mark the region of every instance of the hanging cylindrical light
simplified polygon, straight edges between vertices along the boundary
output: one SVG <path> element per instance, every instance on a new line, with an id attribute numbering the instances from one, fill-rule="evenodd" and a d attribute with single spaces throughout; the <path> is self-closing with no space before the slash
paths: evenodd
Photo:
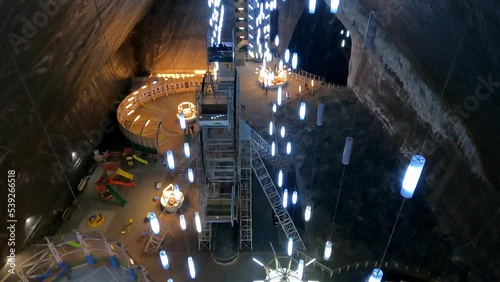
<path id="1" fill-rule="evenodd" d="M 158 219 L 156 215 L 156 213 L 152 212 L 149 213 L 149 218 L 151 229 L 154 234 L 159 234 L 160 232 L 160 227 Z"/>
<path id="2" fill-rule="evenodd" d="M 287 248 L 287 252 L 288 256 L 292 256 L 293 251 L 293 247 L 294 241 L 293 243 L 293 238 L 290 237 L 288 240 Z"/>
<path id="3" fill-rule="evenodd" d="M 337 13 L 339 5 L 340 0 L 331 0 L 330 3 L 330 12 L 333 13 Z"/>
<path id="4" fill-rule="evenodd" d="M 187 222 L 186 224 L 185 216 L 182 214 L 180 214 L 179 218 L 180 222 L 180 226 L 183 231 L 185 231 L 187 227 Z"/>
<path id="5" fill-rule="evenodd" d="M 161 261 L 162 265 L 164 269 L 168 269 L 169 267 L 169 262 L 168 257 L 166 251 L 162 250 L 159 253 L 159 254 Z"/>
<path id="6" fill-rule="evenodd" d="M 305 260 L 301 259 L 299 261 L 297 273 L 299 281 L 300 279 L 301 281 L 303 277 L 304 267 L 304 261 Z"/>
<path id="7" fill-rule="evenodd" d="M 403 181 L 402 185 L 401 194 L 404 198 L 411 198 L 413 195 L 425 164 L 426 160 L 423 156 L 419 155 L 414 155 L 411 159 L 410 163 L 406 171 Z"/>
<path id="8" fill-rule="evenodd" d="M 350 33 L 348 29 L 346 33 L 346 37 L 347 39 L 350 35 Z"/>
<path id="9" fill-rule="evenodd" d="M 194 181 L 194 174 L 192 168 L 188 168 L 188 179 L 190 183 L 193 183 Z"/>
<path id="10" fill-rule="evenodd" d="M 179 203 L 181 200 L 181 195 L 179 186 L 176 184 L 174 184 L 174 196 L 177 203 Z"/>
<path id="11" fill-rule="evenodd" d="M 273 103 L 272 109 L 273 113 L 276 113 L 277 109 L 277 107 L 276 103 Z"/>
<path id="12" fill-rule="evenodd" d="M 352 137 L 348 137 L 345 139 L 345 143 L 342 158 L 342 164 L 347 165 L 349 164 L 352 150 L 353 143 L 353 139 Z"/>
<path id="13" fill-rule="evenodd" d="M 186 158 L 190 158 L 190 152 L 189 143 L 185 142 L 184 145 L 184 153 Z"/>
<path id="14" fill-rule="evenodd" d="M 264 264 L 255 258 L 252 258 L 253 261 L 259 265 L 263 267 L 264 267 Z"/>
<path id="15" fill-rule="evenodd" d="M 290 155 L 291 153 L 291 148 L 292 150 L 291 146 L 291 142 L 289 140 L 286 145 L 286 151 L 287 155 Z"/>
<path id="16" fill-rule="evenodd" d="M 278 67 L 280 71 L 283 70 L 284 64 L 282 59 L 280 59 L 278 66 Z"/>
<path id="17" fill-rule="evenodd" d="M 287 208 L 288 198 L 288 189 L 285 188 L 283 192 L 283 203 L 282 203 L 284 208 Z"/>
<path id="18" fill-rule="evenodd" d="M 191 256 L 189 256 L 188 259 L 188 264 L 190 275 L 192 279 L 195 279 L 196 275 L 196 272 L 193 260 Z"/>
<path id="19" fill-rule="evenodd" d="M 295 69 L 297 68 L 298 60 L 297 53 L 294 52 L 292 56 L 292 69 L 296 70 Z"/>
<path id="20" fill-rule="evenodd" d="M 285 128 L 286 127 L 282 126 L 280 132 L 281 137 L 284 138 L 285 136 Z"/>
<path id="21" fill-rule="evenodd" d="M 272 141 L 271 146 L 271 154 L 274 158 L 275 154 L 275 148 L 276 150 L 275 146 L 276 148 L 275 141 Z"/>
<path id="22" fill-rule="evenodd" d="M 196 228 L 198 233 L 201 233 L 202 229 L 201 223 L 201 219 L 199 213 L 200 212 L 195 212 L 195 222 Z"/>
<path id="23" fill-rule="evenodd" d="M 343 39 L 341 43 L 341 47 L 345 47 L 345 40 Z"/>
<path id="24" fill-rule="evenodd" d="M 274 41 L 275 46 L 279 46 L 279 36 L 280 35 L 276 34 Z"/>
<path id="25" fill-rule="evenodd" d="M 289 49 L 286 49 L 285 52 L 285 63 L 286 63 L 288 64 L 290 60 L 290 53 Z"/>
<path id="26" fill-rule="evenodd" d="M 318 107 L 317 114 L 317 126 L 322 126 L 324 110 L 324 104 L 322 103 L 320 103 Z"/>
<path id="27" fill-rule="evenodd" d="M 278 87 L 277 96 L 277 105 L 281 105 L 282 101 L 282 87 L 280 87 L 282 86 Z"/>
<path id="28" fill-rule="evenodd" d="M 312 207 L 309 205 L 306 206 L 305 215 L 305 221 L 307 222 L 309 221 L 311 217 Z"/>
<path id="29" fill-rule="evenodd" d="M 280 169 L 278 175 L 278 186 L 281 188 L 283 184 L 283 173 L 282 169 Z"/>
<path id="30" fill-rule="evenodd" d="M 324 260 L 326 261 L 330 259 L 332 251 L 332 242 L 330 241 L 326 241 L 324 251 Z"/>
<path id="31" fill-rule="evenodd" d="M 297 191 L 293 191 L 292 196 L 292 204 L 296 205 L 295 204 L 297 203 L 298 197 L 298 193 Z"/>
<path id="32" fill-rule="evenodd" d="M 301 102 L 299 112 L 299 116 L 300 120 L 304 120 L 305 119 L 306 109 L 306 104 L 305 102 Z"/>
<path id="33" fill-rule="evenodd" d="M 274 122 L 270 121 L 269 126 L 269 135 L 272 136 L 273 134 L 273 123 Z"/>
<path id="34" fill-rule="evenodd" d="M 314 14 L 315 12 L 316 4 L 316 0 L 309 0 L 309 12 L 310 14 Z"/>
<path id="35" fill-rule="evenodd" d="M 185 119 L 184 114 L 182 111 L 180 114 L 179 112 L 179 120 L 181 129 L 184 129 L 182 130 L 186 129 L 186 123 Z"/>
<path id="36" fill-rule="evenodd" d="M 173 154 L 171 150 L 168 150 L 167 153 L 167 158 L 168 166 L 170 170 L 174 170 L 175 168 L 175 164 Z"/>
<path id="37" fill-rule="evenodd" d="M 368 281 L 369 282 L 381 282 L 383 277 L 383 271 L 381 269 L 377 268 L 373 269 L 372 273 Z"/>

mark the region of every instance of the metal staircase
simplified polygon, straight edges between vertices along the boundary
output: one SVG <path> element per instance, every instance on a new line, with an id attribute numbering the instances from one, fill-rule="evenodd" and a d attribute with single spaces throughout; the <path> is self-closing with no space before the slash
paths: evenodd
<path id="1" fill-rule="evenodd" d="M 271 178 L 259 153 L 262 149 L 261 145 L 254 139 L 252 134 L 252 160 L 251 165 L 253 170 L 263 189 L 274 212 L 277 217 L 282 228 L 288 239 L 289 238 L 293 238 L 295 248 L 302 250 L 306 249 L 298 231 L 295 226 L 286 208 L 283 207 L 280 193 L 277 190 Z"/>
<path id="2" fill-rule="evenodd" d="M 274 168 L 283 170 L 283 172 L 287 172 L 288 167 L 286 161 L 281 155 L 277 154 L 273 157 L 270 153 L 270 144 L 261 136 L 255 131 L 252 129 L 250 129 L 251 137 L 252 141 L 256 146 L 256 150 L 260 153 L 258 154 L 262 157 L 274 167 Z"/>
<path id="3" fill-rule="evenodd" d="M 246 250 L 244 249 L 252 250 L 252 182 L 251 153 L 251 140 L 240 140 L 239 174 L 240 172 L 239 179 L 240 179 L 239 188 L 240 220 L 239 218 L 240 228 L 240 250 Z"/>
<path id="4" fill-rule="evenodd" d="M 202 231 L 203 232 L 199 233 L 199 250 L 204 249 L 211 250 L 211 243 L 212 227 L 211 229 L 212 224 L 209 222 L 204 222 L 202 225 Z"/>

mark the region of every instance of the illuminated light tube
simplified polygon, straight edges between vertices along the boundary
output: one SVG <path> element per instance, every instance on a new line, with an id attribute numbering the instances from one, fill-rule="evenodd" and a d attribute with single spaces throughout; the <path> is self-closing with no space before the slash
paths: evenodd
<path id="1" fill-rule="evenodd" d="M 306 206 L 305 215 L 305 221 L 307 222 L 309 221 L 311 217 L 312 207 L 309 205 Z"/>
<path id="2" fill-rule="evenodd" d="M 282 102 L 282 88 L 281 85 L 278 89 L 277 94 L 277 105 L 281 106 Z"/>
<path id="3" fill-rule="evenodd" d="M 185 142 L 184 145 L 184 153 L 186 158 L 190 158 L 190 152 L 189 143 Z"/>
<path id="4" fill-rule="evenodd" d="M 290 155 L 291 153 L 291 148 L 292 150 L 291 146 L 291 142 L 289 140 L 286 145 L 286 151 L 287 155 Z"/>
<path id="5" fill-rule="evenodd" d="M 139 91 L 135 91 L 131 94 L 135 95 L 139 93 Z"/>
<path id="6" fill-rule="evenodd" d="M 324 257 L 323 257 L 325 261 L 329 260 L 331 256 L 332 252 L 332 242 L 330 241 L 326 241 L 324 251 Z"/>
<path id="7" fill-rule="evenodd" d="M 180 226 L 183 231 L 185 231 L 187 227 L 187 222 L 186 224 L 185 216 L 182 214 L 180 214 L 179 218 L 180 222 Z"/>
<path id="8" fill-rule="evenodd" d="M 410 163 L 406 171 L 403 181 L 402 185 L 401 194 L 404 198 L 411 198 L 413 195 L 425 164 L 426 160 L 423 156 L 419 155 L 414 155 L 411 159 Z"/>
<path id="9" fill-rule="evenodd" d="M 275 37 L 274 41 L 275 45 L 275 46 L 279 46 L 279 36 L 278 33 Z"/>
<path id="10" fill-rule="evenodd" d="M 176 183 L 174 186 L 174 196 L 177 203 L 178 201 L 178 204 L 181 200 L 181 195 L 179 186 Z"/>
<path id="11" fill-rule="evenodd" d="M 345 47 L 345 40 L 343 39 L 341 43 L 341 47 Z"/>
<path id="12" fill-rule="evenodd" d="M 288 256 L 292 256 L 293 250 L 293 238 L 289 238 L 288 241 L 287 248 L 287 252 Z"/>
<path id="13" fill-rule="evenodd" d="M 350 35 L 350 33 L 348 29 L 346 33 L 346 37 L 347 39 Z"/>
<path id="14" fill-rule="evenodd" d="M 293 53 L 292 58 L 292 69 L 294 69 L 294 71 L 297 67 L 298 62 L 297 53 Z"/>
<path id="15" fill-rule="evenodd" d="M 280 132 L 281 137 L 284 138 L 285 136 L 285 128 L 286 127 L 282 126 Z"/>
<path id="16" fill-rule="evenodd" d="M 276 103 L 273 103 L 273 105 L 272 109 L 273 113 L 276 113 L 277 109 L 277 107 Z"/>
<path id="17" fill-rule="evenodd" d="M 301 103 L 299 111 L 299 116 L 300 120 L 304 120 L 305 119 L 306 109 L 306 104 L 305 102 L 301 102 Z"/>
<path id="18" fill-rule="evenodd" d="M 159 254 L 161 261 L 162 265 L 164 269 L 168 269 L 169 267 L 169 262 L 168 257 L 166 251 L 162 250 L 159 253 Z"/>
<path id="19" fill-rule="evenodd" d="M 186 124 L 184 114 L 182 111 L 179 115 L 179 121 L 181 129 L 184 129 L 182 130 L 186 129 Z"/>
<path id="20" fill-rule="evenodd" d="M 131 110 L 128 114 L 127 112 L 127 116 L 130 116 L 133 112 L 134 114 L 135 110 Z"/>
<path id="21" fill-rule="evenodd" d="M 285 188 L 283 192 L 283 203 L 282 203 L 284 208 L 287 208 L 288 200 L 288 189 Z"/>
<path id="22" fill-rule="evenodd" d="M 150 124 L 150 119 L 148 119 L 145 124 L 145 127 L 148 126 L 149 122 Z"/>
<path id="23" fill-rule="evenodd" d="M 275 154 L 275 152 L 276 148 L 275 148 L 276 146 L 275 141 L 272 141 L 271 148 L 271 154 L 274 158 Z"/>
<path id="24" fill-rule="evenodd" d="M 270 121 L 269 126 L 269 135 L 272 136 L 273 134 L 273 123 L 274 122 Z"/>
<path id="25" fill-rule="evenodd" d="M 170 278 L 166 281 L 169 282 L 174 282 L 174 280 Z"/>
<path id="26" fill-rule="evenodd" d="M 140 117 L 140 115 L 139 115 L 132 121 L 136 122 Z"/>
<path id="27" fill-rule="evenodd" d="M 315 12 L 316 4 L 316 0 L 309 0 L 309 12 L 310 14 L 314 14 Z"/>
<path id="28" fill-rule="evenodd" d="M 297 202 L 298 198 L 298 192 L 296 191 L 295 190 L 292 194 L 292 203 L 294 206 Z"/>
<path id="29" fill-rule="evenodd" d="M 134 97 L 132 97 L 126 100 L 129 101 L 129 102 L 134 100 Z"/>
<path id="30" fill-rule="evenodd" d="M 191 278 L 194 279 L 196 278 L 196 272 L 193 260 L 191 256 L 189 256 L 188 259 L 188 265 Z"/>
<path id="31" fill-rule="evenodd" d="M 263 267 L 264 267 L 264 264 L 255 258 L 252 258 L 253 261 L 259 265 Z"/>
<path id="32" fill-rule="evenodd" d="M 348 137 L 345 139 L 345 143 L 342 158 L 342 164 L 347 165 L 349 164 L 353 145 L 353 139 L 352 137 Z"/>
<path id="33" fill-rule="evenodd" d="M 344 30 L 341 30 L 340 34 L 343 35 L 344 34 Z"/>
<path id="34" fill-rule="evenodd" d="M 197 232 L 200 233 L 202 232 L 201 220 L 200 217 L 199 212 L 195 212 L 195 221 Z"/>
<path id="35" fill-rule="evenodd" d="M 331 0 L 330 5 L 330 12 L 333 13 L 337 13 L 339 5 L 340 0 Z"/>
<path id="36" fill-rule="evenodd" d="M 304 268 L 304 261 L 305 260 L 301 259 L 299 261 L 298 269 L 297 271 L 299 280 L 302 280 L 303 276 Z"/>
<path id="37" fill-rule="evenodd" d="M 192 168 L 188 168 L 188 179 L 190 183 L 193 183 L 194 181 L 194 174 Z"/>
<path id="38" fill-rule="evenodd" d="M 287 63 L 288 65 L 290 58 L 290 53 L 289 49 L 286 49 L 285 52 L 285 63 Z"/>
<path id="39" fill-rule="evenodd" d="M 151 229 L 154 234 L 159 234 L 160 232 L 160 227 L 158 219 L 155 212 L 150 212 L 149 215 Z"/>
<path id="40" fill-rule="evenodd" d="M 143 89 L 147 88 L 147 85 L 145 85 L 140 88 Z"/>
<path id="41" fill-rule="evenodd" d="M 324 104 L 322 103 L 320 103 L 318 107 L 317 116 L 317 123 L 316 121 L 317 126 L 322 126 L 324 110 Z"/>
<path id="42" fill-rule="evenodd" d="M 283 184 L 283 173 L 282 169 L 280 169 L 278 175 L 278 186 L 281 188 Z"/>
<path id="43" fill-rule="evenodd" d="M 282 59 L 280 59 L 279 63 L 278 67 L 279 65 L 279 69 L 280 71 L 283 70 L 284 64 Z"/>
<path id="44" fill-rule="evenodd" d="M 383 277 L 383 271 L 381 269 L 377 268 L 373 269 L 372 273 L 368 281 L 369 282 L 381 282 Z"/>
<path id="45" fill-rule="evenodd" d="M 174 170 L 175 168 L 175 164 L 172 151 L 170 150 L 168 150 L 167 153 L 167 158 L 168 166 L 170 170 Z"/>

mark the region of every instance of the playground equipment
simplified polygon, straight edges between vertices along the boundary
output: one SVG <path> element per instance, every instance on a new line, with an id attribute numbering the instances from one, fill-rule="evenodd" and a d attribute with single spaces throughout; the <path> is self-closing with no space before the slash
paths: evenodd
<path id="1" fill-rule="evenodd" d="M 108 190 L 111 194 L 112 195 L 119 201 L 123 204 L 121 205 L 125 205 L 127 202 L 114 190 L 111 186 L 107 185 L 107 188 Z"/>
<path id="2" fill-rule="evenodd" d="M 88 225 L 93 228 L 98 227 L 103 224 L 104 220 L 104 216 L 103 218 L 102 214 L 92 214 L 88 219 Z"/>
<path id="3" fill-rule="evenodd" d="M 0 277 L 0 281 L 20 281 L 24 282 L 37 281 L 131 281 L 149 282 L 153 281 L 147 274 L 146 269 L 142 266 L 137 264 L 127 251 L 123 247 L 119 242 L 109 242 L 104 236 L 94 232 L 86 234 L 75 231 L 62 236 L 47 237 L 29 250 L 30 256 L 16 257 L 16 277 L 12 275 Z M 72 248 L 68 250 L 65 246 L 71 246 Z"/>
<path id="4" fill-rule="evenodd" d="M 126 204 L 126 201 L 109 185 L 107 184 L 111 184 L 110 180 L 113 181 L 112 179 L 108 179 L 105 174 L 103 175 L 95 182 L 96 186 L 96 190 L 98 194 L 102 200 L 110 200 L 113 196 L 124 205 Z M 132 182 L 132 183 L 135 187 L 135 183 Z"/>
<path id="5" fill-rule="evenodd" d="M 134 187 L 136 186 L 135 182 L 127 182 L 119 181 L 109 178 L 108 181 L 109 184 L 115 185 L 119 185 L 129 187 Z"/>
<path id="6" fill-rule="evenodd" d="M 138 156 L 134 154 L 132 157 L 134 159 L 138 161 L 147 165 L 148 163 L 149 162 L 143 159 L 138 157 Z"/>
<path id="7" fill-rule="evenodd" d="M 131 227 L 133 223 L 133 219 L 131 218 L 129 218 L 129 221 L 127 225 L 125 225 L 121 232 L 122 235 L 124 235 L 130 232 L 131 231 Z"/>
<path id="8" fill-rule="evenodd" d="M 116 171 L 116 175 L 117 174 L 126 178 L 130 180 L 131 182 L 133 179 L 133 175 L 129 173 L 122 170 L 123 169 L 118 168 Z"/>

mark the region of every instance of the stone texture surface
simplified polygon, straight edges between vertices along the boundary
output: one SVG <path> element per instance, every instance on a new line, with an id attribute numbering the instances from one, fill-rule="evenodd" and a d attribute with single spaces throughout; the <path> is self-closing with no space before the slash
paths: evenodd
<path id="1" fill-rule="evenodd" d="M 2 42 L 0 49 L 1 64 L 0 69 L 1 100 L 0 159 L 2 170 L 15 169 L 17 174 L 16 208 L 18 249 L 23 245 L 22 237 L 31 235 L 24 225 L 26 219 L 32 215 L 36 221 L 43 216 L 38 231 L 51 231 L 56 216 L 52 212 L 66 207 L 72 198 L 68 185 L 76 188 L 83 173 L 78 167 L 84 167 L 93 154 L 88 139 L 89 132 L 93 132 L 94 144 L 96 147 L 104 135 L 100 127 L 106 132 L 112 130 L 105 122 L 113 107 L 115 101 L 135 71 L 135 62 L 131 45 L 127 40 L 128 35 L 150 6 L 151 1 L 60 1 L 4 1 L 0 3 Z M 64 180 L 54 155 L 58 158 L 67 171 L 68 183 Z M 82 158 L 75 164 L 71 159 L 72 151 L 77 151 Z M 0 216 L 5 219 L 6 202 L 2 200 Z M 45 233 L 38 232 L 37 237 Z"/>
<path id="2" fill-rule="evenodd" d="M 344 1 L 338 17 L 352 33 L 352 48 L 348 84 L 356 94 L 379 118 L 406 158 L 415 153 L 422 152 L 429 160 L 424 174 L 430 187 L 426 193 L 430 203 L 438 213 L 443 224 L 458 235 L 467 237 L 469 245 L 463 247 L 478 253 L 498 276 L 498 254 L 495 250 L 500 245 L 498 224 L 499 180 L 494 161 L 499 153 L 497 145 L 499 136 L 492 133 L 498 131 L 498 98 L 495 81 L 500 77 L 497 56 L 494 46 L 498 46 L 498 5 L 490 1 L 441 2 L 429 1 L 412 2 L 363 0 L 364 1 Z M 369 11 L 379 12 L 379 27 L 375 41 L 375 50 L 366 52 L 362 49 Z M 485 85 L 488 80 L 494 81 L 490 88 Z M 482 85 L 479 93 L 475 91 Z M 464 259 L 458 255 L 456 259 Z"/>

